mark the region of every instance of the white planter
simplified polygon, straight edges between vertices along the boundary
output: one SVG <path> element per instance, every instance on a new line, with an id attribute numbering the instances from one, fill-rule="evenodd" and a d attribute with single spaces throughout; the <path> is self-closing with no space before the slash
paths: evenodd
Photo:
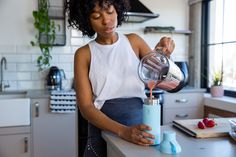
<path id="1" fill-rule="evenodd" d="M 212 97 L 220 97 L 224 96 L 224 91 L 223 86 L 211 86 L 210 91 Z"/>

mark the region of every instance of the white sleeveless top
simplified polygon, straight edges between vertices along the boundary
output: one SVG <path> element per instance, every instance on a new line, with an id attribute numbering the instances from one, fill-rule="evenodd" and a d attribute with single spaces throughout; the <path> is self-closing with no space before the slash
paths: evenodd
<path id="1" fill-rule="evenodd" d="M 118 40 L 111 45 L 103 45 L 99 44 L 94 40 L 89 43 L 89 47 L 91 52 L 91 60 L 90 67 L 89 76 L 92 86 L 94 97 L 94 104 L 97 109 L 101 109 L 105 101 L 110 99 L 119 98 L 123 98 L 136 97 L 145 98 L 146 96 L 144 92 L 144 83 L 140 79 L 138 75 L 138 65 L 140 61 L 133 50 L 130 43 L 128 39 L 125 35 L 118 33 Z"/>

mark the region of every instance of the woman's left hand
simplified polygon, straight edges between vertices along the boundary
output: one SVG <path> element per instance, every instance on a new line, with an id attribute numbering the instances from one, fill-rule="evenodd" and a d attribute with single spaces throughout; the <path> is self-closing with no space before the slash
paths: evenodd
<path id="1" fill-rule="evenodd" d="M 131 142 L 139 145 L 146 146 L 153 144 L 153 139 L 155 138 L 154 135 L 151 134 L 145 131 L 150 130 L 152 129 L 148 126 L 144 124 L 139 124 L 141 125 L 129 126 L 131 127 L 126 126 L 123 130 L 123 131 L 119 133 L 119 136 L 124 139 Z"/>
<path id="2" fill-rule="evenodd" d="M 165 55 L 169 58 L 170 58 L 170 56 L 173 51 L 175 47 L 175 44 L 173 40 L 169 37 L 162 37 L 158 43 L 155 47 L 155 50 L 161 49 Z"/>

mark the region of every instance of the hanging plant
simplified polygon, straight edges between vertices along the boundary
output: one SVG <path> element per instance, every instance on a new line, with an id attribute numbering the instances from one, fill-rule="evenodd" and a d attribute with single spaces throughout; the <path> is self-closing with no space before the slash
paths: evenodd
<path id="1" fill-rule="evenodd" d="M 33 12 L 34 22 L 34 28 L 38 31 L 36 35 L 35 36 L 35 41 L 31 41 L 31 45 L 34 46 L 39 46 L 40 49 L 42 54 L 37 58 L 37 65 L 40 71 L 49 67 L 50 67 L 50 63 L 52 59 L 50 52 L 53 46 L 55 40 L 56 28 L 54 21 L 50 19 L 49 14 L 49 7 L 50 5 L 48 0 L 39 0 L 39 6 L 38 10 L 34 10 Z"/>

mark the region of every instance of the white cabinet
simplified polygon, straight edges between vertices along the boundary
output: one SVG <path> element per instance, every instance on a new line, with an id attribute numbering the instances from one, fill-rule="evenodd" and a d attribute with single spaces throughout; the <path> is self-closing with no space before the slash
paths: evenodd
<path id="1" fill-rule="evenodd" d="M 163 122 L 164 126 L 166 124 L 172 123 L 173 120 L 182 119 L 201 118 L 203 117 L 203 92 L 180 92 L 178 93 L 165 93 L 164 95 L 163 114 Z"/>
<path id="2" fill-rule="evenodd" d="M 77 118 L 76 113 L 54 113 L 50 112 L 49 107 L 49 98 L 42 98 L 38 99 L 31 99 L 32 107 L 32 126 L 33 148 L 33 157 L 77 157 L 77 151 L 78 147 L 77 143 L 78 139 L 77 132 Z"/>
<path id="3" fill-rule="evenodd" d="M 31 143 L 30 128 L 31 127 L 8 127 L 4 128 L 0 128 L 0 157 L 30 157 L 31 155 L 31 151 L 30 153 L 31 148 L 30 141 Z"/>

